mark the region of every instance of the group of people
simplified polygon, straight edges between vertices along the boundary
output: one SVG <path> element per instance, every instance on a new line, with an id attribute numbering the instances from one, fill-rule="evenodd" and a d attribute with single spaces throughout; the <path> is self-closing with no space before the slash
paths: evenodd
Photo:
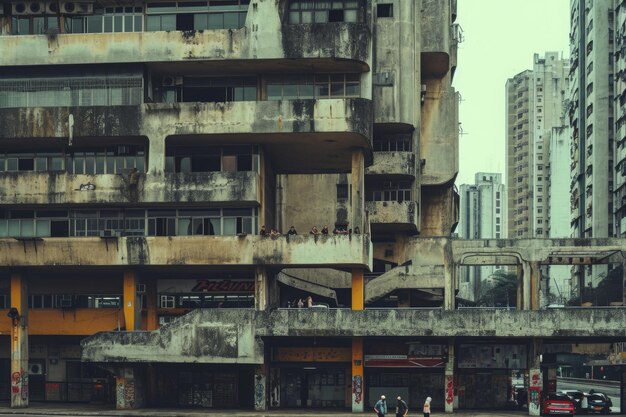
<path id="1" fill-rule="evenodd" d="M 304 299 L 300 298 L 294 301 L 290 301 L 288 302 L 288 306 L 289 308 L 294 307 L 295 309 L 295 307 L 299 308 L 308 307 L 308 308 L 313 307 L 313 300 L 311 296 L 309 296 Z"/>
<path id="2" fill-rule="evenodd" d="M 358 226 L 353 230 L 351 229 L 346 229 L 336 225 L 332 232 L 335 235 L 348 235 L 353 233 L 360 234 L 360 230 Z M 264 236 L 276 237 L 282 235 L 276 228 L 272 227 L 268 233 L 265 225 L 262 225 L 259 232 L 259 235 Z M 329 228 L 325 225 L 320 231 L 317 226 L 313 226 L 309 233 L 311 235 L 329 235 Z M 292 225 L 286 234 L 287 236 L 298 235 L 298 234 L 294 226 Z"/>
<path id="3" fill-rule="evenodd" d="M 374 411 L 378 417 L 385 417 L 388 411 L 385 395 L 381 395 L 380 400 L 375 403 L 374 407 Z M 397 397 L 396 412 L 396 417 L 406 417 L 408 413 L 408 406 L 404 400 L 399 396 Z M 430 417 L 430 404 L 432 400 L 432 397 L 427 397 L 423 406 L 423 413 L 424 417 Z"/>

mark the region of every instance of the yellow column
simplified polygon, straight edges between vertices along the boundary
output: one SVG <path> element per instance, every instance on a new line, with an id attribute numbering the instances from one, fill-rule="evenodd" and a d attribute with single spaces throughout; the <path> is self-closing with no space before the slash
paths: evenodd
<path id="1" fill-rule="evenodd" d="M 157 312 L 158 308 L 158 304 L 157 283 L 155 279 L 152 279 L 146 282 L 146 308 L 147 312 L 146 321 L 146 330 L 155 330 L 159 327 L 158 324 L 158 316 Z"/>
<path id="2" fill-rule="evenodd" d="M 125 327 L 127 331 L 133 331 L 138 329 L 137 311 L 138 309 L 136 297 L 136 286 L 137 282 L 136 273 L 133 271 L 125 271 L 123 278 L 123 309 L 125 321 Z"/>
<path id="3" fill-rule="evenodd" d="M 352 274 L 352 310 L 364 310 L 364 275 L 362 269 L 353 269 Z"/>
<path id="4" fill-rule="evenodd" d="M 28 407 L 29 403 L 28 376 L 28 364 L 29 360 L 28 353 L 28 304 L 27 300 L 28 294 L 25 280 L 20 273 L 12 273 L 10 279 L 10 285 L 11 309 L 9 313 L 12 322 L 11 331 L 11 408 L 23 408 Z"/>
<path id="5" fill-rule="evenodd" d="M 352 343 L 352 412 L 364 412 L 364 398 L 365 390 L 364 386 L 363 341 L 363 337 L 353 337 Z M 352 310 L 364 310 L 364 274 L 362 269 L 353 269 L 352 274 Z"/>

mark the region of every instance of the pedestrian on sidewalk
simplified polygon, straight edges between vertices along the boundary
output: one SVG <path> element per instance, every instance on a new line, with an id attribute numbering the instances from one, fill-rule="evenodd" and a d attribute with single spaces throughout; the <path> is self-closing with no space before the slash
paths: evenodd
<path id="1" fill-rule="evenodd" d="M 377 415 L 379 417 L 384 417 L 387 413 L 387 406 L 386 399 L 385 395 L 381 395 L 380 400 L 376 403 L 374 407 L 374 411 Z"/>
<path id="2" fill-rule="evenodd" d="M 431 397 L 427 397 L 423 407 L 423 413 L 424 417 L 430 417 L 430 404 L 432 400 L 432 398 Z"/>
<path id="3" fill-rule="evenodd" d="M 396 413 L 396 417 L 406 417 L 406 416 L 408 412 L 408 407 L 405 401 L 400 398 L 402 397 L 398 396 L 397 398 Z"/>

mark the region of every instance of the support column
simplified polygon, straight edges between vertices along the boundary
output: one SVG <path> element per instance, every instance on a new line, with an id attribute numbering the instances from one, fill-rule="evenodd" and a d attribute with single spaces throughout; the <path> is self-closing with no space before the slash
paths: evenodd
<path id="1" fill-rule="evenodd" d="M 365 390 L 364 383 L 364 372 L 363 337 L 353 337 L 352 342 L 352 392 L 351 396 L 352 400 L 352 412 L 364 412 L 364 394 Z M 361 269 L 353 269 L 352 274 L 352 310 L 359 311 L 364 310 L 364 271 Z"/>
<path id="2" fill-rule="evenodd" d="M 352 293 L 352 310 L 364 310 L 364 271 L 361 269 L 352 269 L 352 288 L 351 286 Z"/>
<path id="3" fill-rule="evenodd" d="M 157 283 L 156 279 L 151 279 L 145 283 L 146 289 L 146 309 L 147 313 L 146 320 L 146 330 L 150 331 L 158 329 L 159 325 L 158 320 L 158 304 Z"/>
<path id="4" fill-rule="evenodd" d="M 364 224 L 365 211 L 364 190 L 364 174 L 365 168 L 364 153 L 362 149 L 355 149 L 352 153 L 351 178 L 351 183 L 352 187 L 351 194 L 352 220 L 351 218 L 350 228 L 354 231 L 358 227 L 361 233 L 365 233 L 366 231 Z"/>
<path id="5" fill-rule="evenodd" d="M 365 388 L 364 384 L 363 341 L 363 337 L 353 337 L 352 342 L 352 412 L 364 412 L 364 396 Z"/>
<path id="6" fill-rule="evenodd" d="M 529 356 L 529 384 L 528 407 L 528 413 L 532 416 L 537 416 L 541 415 L 541 406 L 543 386 L 543 378 L 541 368 L 542 340 L 534 338 L 532 342 L 530 355 Z"/>
<path id="7" fill-rule="evenodd" d="M 27 300 L 28 294 L 25 279 L 20 273 L 12 273 L 10 279 L 10 286 L 11 308 L 9 312 L 12 321 L 11 332 L 11 408 L 23 408 L 28 407 L 29 403 L 28 366 L 29 358 L 28 335 L 28 305 Z"/>
<path id="8" fill-rule="evenodd" d="M 521 265 L 517 265 L 516 267 L 517 285 L 517 300 L 516 307 L 520 311 L 523 307 L 523 266 Z"/>
<path id="9" fill-rule="evenodd" d="M 269 289 L 268 282 L 267 271 L 265 267 L 257 267 L 255 270 L 255 309 L 260 311 L 267 310 L 269 301 L 268 296 Z"/>
<path id="10" fill-rule="evenodd" d="M 140 309 L 137 302 L 136 290 L 137 284 L 137 277 L 135 271 L 130 270 L 124 272 L 123 279 L 123 309 L 126 331 L 140 330 Z"/>
<path id="11" fill-rule="evenodd" d="M 522 265 L 523 274 L 522 281 L 522 303 L 521 310 L 531 310 L 531 266 L 529 262 L 523 262 Z"/>
<path id="12" fill-rule="evenodd" d="M 142 408 L 145 403 L 145 387 L 143 379 L 143 374 L 136 369 L 129 367 L 123 367 L 116 374 L 116 408 L 119 410 L 135 409 Z"/>
<path id="13" fill-rule="evenodd" d="M 455 385 L 454 371 L 455 357 L 455 345 L 454 340 L 449 340 L 448 345 L 448 360 L 445 366 L 445 378 L 444 382 L 445 396 L 445 413 L 453 413 L 454 409 L 455 391 L 454 393 Z"/>
<path id="14" fill-rule="evenodd" d="M 540 290 L 541 270 L 541 266 L 539 262 L 530 262 L 530 293 L 531 297 L 530 302 L 530 310 L 540 310 Z"/>
<path id="15" fill-rule="evenodd" d="M 260 365 L 255 367 L 254 378 L 254 403 L 255 411 L 265 411 L 267 408 L 266 398 L 267 398 L 267 365 Z"/>
<path id="16" fill-rule="evenodd" d="M 443 293 L 444 301 L 444 310 L 454 310 L 456 307 L 456 288 L 455 284 L 456 280 L 455 278 L 456 266 L 451 260 L 444 260 L 444 295 Z"/>

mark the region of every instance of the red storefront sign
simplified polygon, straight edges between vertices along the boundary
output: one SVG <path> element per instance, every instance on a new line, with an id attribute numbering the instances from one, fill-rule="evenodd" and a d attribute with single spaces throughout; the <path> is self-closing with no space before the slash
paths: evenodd
<path id="1" fill-rule="evenodd" d="M 407 355 L 365 355 L 365 366 L 368 367 L 395 368 L 429 368 L 444 367 L 445 363 L 443 357 L 422 357 Z"/>

